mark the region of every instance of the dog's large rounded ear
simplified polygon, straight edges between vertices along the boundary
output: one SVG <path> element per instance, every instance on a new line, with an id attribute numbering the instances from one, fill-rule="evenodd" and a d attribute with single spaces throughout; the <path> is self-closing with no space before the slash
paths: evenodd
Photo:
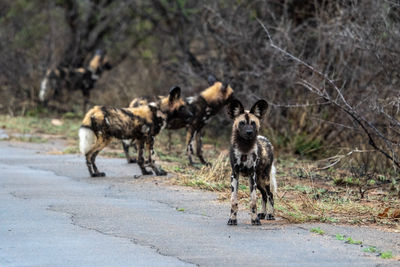
<path id="1" fill-rule="evenodd" d="M 209 77 L 207 78 L 209 86 L 215 85 L 214 84 L 217 80 L 215 76 L 211 74 L 207 76 Z"/>
<path id="2" fill-rule="evenodd" d="M 234 119 L 241 114 L 245 113 L 244 112 L 244 108 L 240 101 L 236 99 L 235 99 L 231 101 L 228 106 L 228 114 L 231 119 Z"/>
<path id="3" fill-rule="evenodd" d="M 254 114 L 256 116 L 260 119 L 265 115 L 268 107 L 268 103 L 264 100 L 258 100 L 252 107 L 250 111 L 250 113 Z"/>
<path id="4" fill-rule="evenodd" d="M 176 86 L 174 86 L 170 89 L 169 96 L 169 100 L 171 103 L 175 101 L 176 99 L 180 98 L 181 91 L 180 87 Z"/>
<path id="5" fill-rule="evenodd" d="M 232 79 L 231 77 L 227 78 L 226 78 L 222 85 L 221 89 L 224 94 L 227 90 L 230 83 Z"/>

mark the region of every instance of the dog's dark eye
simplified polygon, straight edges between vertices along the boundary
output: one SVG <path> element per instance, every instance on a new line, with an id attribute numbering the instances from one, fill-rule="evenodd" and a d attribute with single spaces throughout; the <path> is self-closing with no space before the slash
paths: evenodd
<path id="1" fill-rule="evenodd" d="M 179 109 L 179 111 L 184 111 L 184 107 L 182 105 Z"/>
<path id="2" fill-rule="evenodd" d="M 254 128 L 256 125 L 257 124 L 253 121 L 252 120 L 251 124 Z"/>
<path id="3" fill-rule="evenodd" d="M 245 122 L 244 124 L 244 121 L 240 121 L 239 124 L 239 126 L 244 126 Z"/>

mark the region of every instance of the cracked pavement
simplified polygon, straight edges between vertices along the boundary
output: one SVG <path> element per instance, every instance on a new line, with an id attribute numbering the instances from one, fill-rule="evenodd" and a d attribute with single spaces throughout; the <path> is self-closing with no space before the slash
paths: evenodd
<path id="1" fill-rule="evenodd" d="M 363 252 L 362 247 L 341 242 L 334 238 L 335 233 L 346 233 L 368 245 L 373 245 L 385 250 L 400 252 L 400 235 L 371 228 L 317 224 L 329 234 L 322 236 L 310 233 L 309 229 L 316 226 L 310 224 L 296 225 L 287 224 L 280 220 L 270 222 L 264 221 L 261 227 L 251 226 L 249 212 L 240 210 L 237 227 L 230 227 L 226 225 L 229 214 L 229 203 L 219 203 L 214 193 L 167 185 L 164 178 L 144 176 L 136 180 L 133 176 L 141 172 L 135 164 L 128 164 L 122 159 L 98 158 L 98 167 L 108 175 L 101 178 L 90 178 L 81 155 L 52 155 L 47 153 L 52 147 L 44 144 L 23 144 L 0 142 L 0 266 L 187 266 L 191 265 L 210 266 L 232 265 L 271 266 L 338 266 L 357 265 L 370 266 L 399 264 L 394 260 L 383 260 L 373 254 Z"/>

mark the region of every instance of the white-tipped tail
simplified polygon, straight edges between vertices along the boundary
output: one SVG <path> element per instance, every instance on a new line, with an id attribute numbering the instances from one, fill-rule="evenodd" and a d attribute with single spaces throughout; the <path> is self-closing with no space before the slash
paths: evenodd
<path id="1" fill-rule="evenodd" d="M 39 94 L 39 97 L 40 101 L 44 101 L 45 99 L 46 92 L 48 88 L 47 87 L 48 82 L 48 78 L 46 77 L 42 80 Z"/>
<path id="2" fill-rule="evenodd" d="M 277 192 L 277 187 L 276 176 L 275 178 L 276 174 L 276 169 L 274 165 L 274 163 L 273 163 L 271 168 L 270 181 L 273 193 L 276 194 Z"/>
<path id="3" fill-rule="evenodd" d="M 79 130 L 79 138 L 80 142 L 79 144 L 80 152 L 85 155 L 92 147 L 95 142 L 96 138 L 96 137 L 94 133 L 91 129 L 85 127 L 81 127 Z"/>

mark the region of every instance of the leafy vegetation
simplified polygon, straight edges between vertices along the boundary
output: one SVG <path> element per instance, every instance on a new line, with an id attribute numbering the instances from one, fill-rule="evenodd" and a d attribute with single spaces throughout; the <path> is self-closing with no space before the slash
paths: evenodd
<path id="1" fill-rule="evenodd" d="M 384 251 L 386 252 L 382 252 L 380 255 L 381 258 L 384 259 L 389 259 L 393 258 L 392 252 L 390 251 Z"/>
<path id="2" fill-rule="evenodd" d="M 316 233 L 320 235 L 324 235 L 325 234 L 325 230 L 324 232 L 320 227 L 315 227 L 317 228 L 313 228 L 309 231 L 315 233 Z"/>
<path id="3" fill-rule="evenodd" d="M 364 252 L 373 253 L 377 253 L 378 251 L 376 247 L 374 246 L 370 246 L 368 247 L 363 249 Z"/>
<path id="4" fill-rule="evenodd" d="M 390 251 L 381 252 L 376 246 L 370 246 L 363 248 L 363 252 L 376 254 L 378 256 L 383 259 L 389 259 L 393 258 L 392 252 Z M 350 237 L 347 237 L 347 239 L 344 235 L 340 234 L 336 234 L 335 236 L 337 240 L 343 241 L 346 243 L 356 245 L 362 245 L 362 241 L 358 241 L 354 240 Z"/>
<path id="5" fill-rule="evenodd" d="M 392 1 L 328 1 L 315 3 L 311 1 L 233 1 L 228 4 L 215 1 L 174 0 L 170 1 L 158 0 L 85 1 L 67 0 L 48 1 L 4 0 L 0 6 L 0 47 L 8 51 L 0 55 L 0 112 L 16 116 L 43 113 L 43 104 L 37 100 L 41 81 L 48 68 L 59 66 L 74 68 L 86 66 L 89 58 L 100 48 L 106 50 L 112 66 L 112 74 L 101 76 L 92 95 L 92 103 L 126 107 L 131 99 L 138 96 L 164 94 L 172 84 L 184 85 L 184 96 L 194 95 L 207 86 L 206 77 L 211 71 L 222 80 L 229 80 L 237 98 L 248 104 L 256 98 L 269 99 L 270 108 L 267 127 L 262 132 L 270 137 L 276 149 L 310 159 L 319 159 L 342 153 L 343 149 L 365 151 L 370 149 L 370 171 L 382 174 L 397 165 L 397 136 L 399 124 L 397 119 L 398 105 L 396 90 L 399 86 L 400 80 L 393 76 L 399 65 L 397 54 L 400 20 L 397 4 Z M 82 97 L 80 93 L 68 91 L 62 100 L 54 100 L 49 116 L 60 110 L 59 105 L 66 105 L 62 111 L 66 119 L 81 107 Z M 230 123 L 222 113 L 217 116 L 208 130 L 211 138 L 204 141 L 228 139 Z M 379 182 L 364 173 L 353 176 L 352 180 L 337 180 L 351 186 L 358 186 L 364 193 L 364 184 L 379 186 Z M 301 57 L 308 65 L 296 64 L 277 53 L 276 47 L 268 45 L 270 41 L 288 48 L 288 54 Z M 353 163 L 362 159 L 363 155 L 354 153 L 351 159 Z M 343 38 L 343 24 L 350 35 Z M 269 36 L 264 29 L 270 29 Z"/>
<path id="6" fill-rule="evenodd" d="M 345 239 L 344 235 L 340 234 L 336 234 L 335 236 L 337 240 L 342 241 Z"/>
<path id="7" fill-rule="evenodd" d="M 350 237 L 349 236 L 346 240 L 345 238 L 345 242 L 351 244 L 361 245 L 362 243 L 362 241 L 354 240 Z"/>

